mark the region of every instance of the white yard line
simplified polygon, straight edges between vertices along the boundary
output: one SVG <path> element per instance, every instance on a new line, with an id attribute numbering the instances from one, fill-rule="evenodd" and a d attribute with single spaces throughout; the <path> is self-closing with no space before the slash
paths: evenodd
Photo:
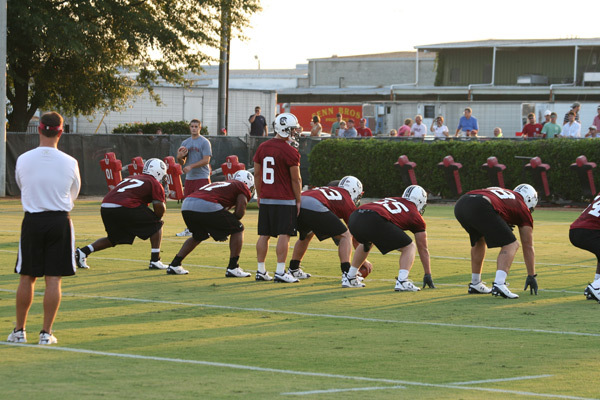
<path id="1" fill-rule="evenodd" d="M 298 395 L 296 396 L 319 394 L 338 393 L 342 392 L 365 391 L 383 390 L 400 389 L 406 389 L 406 386 L 384 386 L 380 387 L 370 387 L 352 388 L 338 389 L 316 390 L 296 392 L 289 392 L 281 393 L 281 395 Z"/>
<path id="2" fill-rule="evenodd" d="M 485 383 L 504 382 L 511 381 L 526 380 L 543 378 L 552 377 L 553 375 L 544 374 L 546 375 L 541 375 L 525 376 L 508 378 L 492 379 L 472 381 L 458 382 L 449 383 L 452 385 L 469 385 Z"/>
<path id="3" fill-rule="evenodd" d="M 434 384 L 430 383 L 406 381 L 393 379 L 375 378 L 304 371 L 299 371 L 283 369 L 267 368 L 254 366 L 207 361 L 139 355 L 134 354 L 118 353 L 54 346 L 42 346 L 27 344 L 0 342 L 1 345 L 21 347 L 38 350 L 51 351 L 59 351 L 110 357 L 134 359 L 140 360 L 188 364 L 222 368 L 227 368 L 260 372 L 265 372 L 301 376 L 307 376 L 328 378 L 369 382 L 388 383 L 399 386 L 404 385 L 408 386 L 427 387 L 462 390 L 524 395 L 525 396 L 562 399 L 577 400 L 600 400 L 600 399 L 586 398 L 574 396 L 561 395 L 557 395 L 549 393 L 540 393 L 477 387 L 464 386 L 448 384 Z M 393 386 L 385 389 L 394 388 Z"/>

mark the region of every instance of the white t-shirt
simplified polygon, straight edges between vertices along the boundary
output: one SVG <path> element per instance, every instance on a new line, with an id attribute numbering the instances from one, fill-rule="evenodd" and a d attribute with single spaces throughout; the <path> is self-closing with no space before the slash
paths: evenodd
<path id="1" fill-rule="evenodd" d="M 24 212 L 34 213 L 48 211 L 71 211 L 80 189 L 81 183 L 78 163 L 76 159 L 52 147 L 38 147 L 19 156 L 16 163 L 15 175 L 17 183 L 21 191 L 21 200 Z"/>
<path id="2" fill-rule="evenodd" d="M 562 128 L 561 136 L 571 138 L 579 138 L 582 136 L 580 135 L 581 129 L 581 124 L 575 121 L 570 127 L 568 123 L 564 124 Z"/>
<path id="3" fill-rule="evenodd" d="M 439 126 L 435 125 L 433 128 L 434 130 L 434 134 L 436 138 L 443 138 L 447 136 L 444 133 L 444 132 L 448 133 L 449 131 L 447 126 L 445 125 Z"/>
<path id="4" fill-rule="evenodd" d="M 426 135 L 427 131 L 427 127 L 423 124 L 421 123 L 420 125 L 415 123 L 415 124 L 412 125 L 411 130 L 415 137 L 423 137 Z"/>

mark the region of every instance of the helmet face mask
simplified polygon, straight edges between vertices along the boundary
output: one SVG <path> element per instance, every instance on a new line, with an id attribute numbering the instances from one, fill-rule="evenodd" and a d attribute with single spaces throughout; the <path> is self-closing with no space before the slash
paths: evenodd
<path id="1" fill-rule="evenodd" d="M 412 202 L 416 205 L 417 209 L 422 216 L 425 211 L 427 199 L 427 194 L 425 190 L 421 186 L 417 185 L 411 185 L 406 188 L 402 196 L 404 198 Z"/>
<path id="2" fill-rule="evenodd" d="M 166 165 L 162 160 L 155 158 L 151 158 L 146 161 L 143 168 L 142 173 L 152 176 L 159 182 L 162 183 L 166 180 L 167 173 L 167 169 Z"/>
<path id="3" fill-rule="evenodd" d="M 363 186 L 360 180 L 353 176 L 345 176 L 339 181 L 338 186 L 345 189 L 349 192 L 352 199 L 357 206 L 359 205 L 363 194 Z"/>
<path id="4" fill-rule="evenodd" d="M 296 129 L 299 128 L 298 120 L 294 114 L 288 113 L 282 113 L 275 118 L 274 125 L 274 129 L 275 133 L 284 138 L 287 138 L 291 135 L 295 134 Z"/>
<path id="5" fill-rule="evenodd" d="M 236 180 L 240 181 L 245 184 L 250 191 L 252 196 L 254 196 L 255 190 L 255 185 L 254 176 L 249 171 L 243 170 L 239 170 L 241 171 L 237 171 L 233 176 L 233 179 Z"/>
<path id="6" fill-rule="evenodd" d="M 522 196 L 525 203 L 528 208 L 532 213 L 538 202 L 538 197 L 537 192 L 531 185 L 527 184 L 521 184 L 514 188 L 514 192 L 518 193 Z"/>

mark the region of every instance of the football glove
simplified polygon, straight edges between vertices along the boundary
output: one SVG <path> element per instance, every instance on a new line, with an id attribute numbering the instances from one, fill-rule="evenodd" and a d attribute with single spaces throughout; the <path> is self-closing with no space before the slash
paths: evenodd
<path id="1" fill-rule="evenodd" d="M 433 282 L 431 274 L 425 274 L 423 278 L 423 288 L 425 288 L 427 286 L 432 289 L 435 289 L 435 286 Z"/>
<path id="2" fill-rule="evenodd" d="M 530 294 L 534 294 L 537 295 L 538 289 L 538 284 L 536 279 L 537 275 L 538 274 L 533 275 L 528 275 L 525 284 L 524 291 L 526 291 L 529 285 L 530 289 Z"/>

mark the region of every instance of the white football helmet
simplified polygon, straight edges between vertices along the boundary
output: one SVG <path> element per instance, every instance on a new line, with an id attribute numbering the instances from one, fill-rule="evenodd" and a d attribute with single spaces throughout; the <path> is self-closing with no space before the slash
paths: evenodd
<path id="1" fill-rule="evenodd" d="M 402 198 L 406 199 L 412 202 L 416 205 L 417 209 L 422 216 L 424 214 L 427 200 L 427 194 L 425 190 L 421 186 L 417 185 L 412 185 L 407 187 L 402 195 Z"/>
<path id="2" fill-rule="evenodd" d="M 290 113 L 282 113 L 275 118 L 274 125 L 274 129 L 275 133 L 282 137 L 286 138 L 295 133 L 295 131 L 299 126 L 298 121 L 295 115 Z"/>
<path id="3" fill-rule="evenodd" d="M 350 194 L 352 199 L 357 206 L 359 204 L 363 194 L 363 186 L 360 180 L 353 176 L 344 176 L 339 182 L 338 186 L 347 190 Z"/>
<path id="4" fill-rule="evenodd" d="M 167 174 L 167 169 L 166 164 L 161 160 L 156 158 L 152 158 L 145 161 L 142 173 L 155 177 L 158 181 L 162 183 L 165 179 Z"/>
<path id="5" fill-rule="evenodd" d="M 538 202 L 538 197 L 537 192 L 531 185 L 527 184 L 519 184 L 513 191 L 518 193 L 522 196 L 524 200 L 526 205 L 531 212 L 535 208 Z"/>
<path id="6" fill-rule="evenodd" d="M 255 182 L 253 174 L 246 170 L 239 170 L 233 175 L 233 179 L 236 180 L 243 182 L 248 188 L 253 196 L 254 196 L 255 190 Z"/>

